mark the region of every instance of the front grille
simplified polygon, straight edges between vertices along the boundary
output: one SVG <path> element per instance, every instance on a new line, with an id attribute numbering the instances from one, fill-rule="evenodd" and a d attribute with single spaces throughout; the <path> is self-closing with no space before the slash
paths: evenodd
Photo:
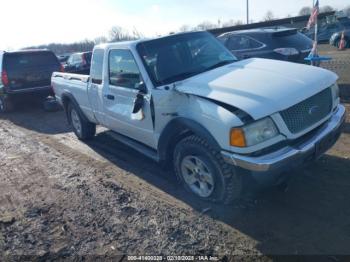
<path id="1" fill-rule="evenodd" d="M 281 112 L 281 115 L 291 133 L 295 134 L 300 132 L 310 127 L 326 117 L 327 115 L 331 113 L 332 107 L 332 93 L 331 88 L 328 88 L 323 91 L 308 99 L 285 110 Z"/>

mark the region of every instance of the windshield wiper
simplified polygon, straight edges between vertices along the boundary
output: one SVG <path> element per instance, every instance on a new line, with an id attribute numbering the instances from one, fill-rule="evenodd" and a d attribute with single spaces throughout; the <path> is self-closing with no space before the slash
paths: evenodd
<path id="1" fill-rule="evenodd" d="M 236 60 L 224 60 L 226 61 L 222 61 L 204 70 L 195 71 L 185 72 L 182 73 L 177 75 L 171 76 L 165 79 L 161 80 L 161 83 L 164 85 L 174 82 L 183 80 L 187 78 L 191 77 L 195 75 L 202 74 L 200 73 L 206 72 L 219 67 L 236 62 Z"/>
<path id="2" fill-rule="evenodd" d="M 192 72 L 184 72 L 180 74 L 168 77 L 168 78 L 161 80 L 162 84 L 169 84 L 169 83 L 178 81 L 183 80 L 190 77 L 195 75 L 201 72 L 195 71 Z"/>

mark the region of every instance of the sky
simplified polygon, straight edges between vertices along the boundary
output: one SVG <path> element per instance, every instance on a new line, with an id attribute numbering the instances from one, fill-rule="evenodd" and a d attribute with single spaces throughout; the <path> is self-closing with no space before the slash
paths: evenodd
<path id="1" fill-rule="evenodd" d="M 204 21 L 209 21 L 215 23 L 219 20 L 223 21 L 234 20 L 246 21 L 246 0 L 58 0 L 1 0 L 0 28 L 1 32 L 0 45 L 0 50 L 16 49 L 29 46 L 53 43 L 69 43 L 86 39 L 93 39 L 100 36 L 107 36 L 111 26 L 119 26 L 131 31 L 135 28 L 146 37 L 161 35 L 176 31 L 183 25 L 195 26 Z M 303 6 L 312 6 L 312 0 L 250 0 L 250 18 L 255 21 L 261 20 L 270 9 L 276 17 L 284 18 L 289 14 L 295 16 Z M 320 0 L 320 6 L 330 5 L 338 9 L 342 9 L 350 4 L 349 0 Z"/>

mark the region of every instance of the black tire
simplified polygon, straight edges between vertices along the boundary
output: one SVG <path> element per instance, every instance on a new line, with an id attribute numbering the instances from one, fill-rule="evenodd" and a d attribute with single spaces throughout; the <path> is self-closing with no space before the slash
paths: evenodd
<path id="1" fill-rule="evenodd" d="M 14 107 L 12 103 L 8 98 L 1 96 L 0 97 L 0 113 L 8 113 L 12 111 L 13 111 Z"/>
<path id="2" fill-rule="evenodd" d="M 84 141 L 92 139 L 95 135 L 96 133 L 96 125 L 86 120 L 82 115 L 81 111 L 77 108 L 71 103 L 68 104 L 67 110 L 69 121 L 72 127 L 75 134 L 78 138 L 80 140 Z M 77 124 L 73 121 L 79 121 L 80 123 L 80 128 L 77 128 Z M 75 113 L 76 115 L 75 119 L 72 119 L 72 115 L 74 115 Z"/>
<path id="3" fill-rule="evenodd" d="M 226 163 L 219 152 L 215 150 L 204 140 L 197 136 L 193 135 L 185 138 L 176 145 L 174 152 L 174 164 L 175 172 L 179 180 L 184 184 L 185 188 L 195 195 L 196 197 L 206 201 L 217 202 L 227 204 L 229 204 L 240 198 L 243 188 L 243 180 L 241 175 L 236 172 L 233 167 Z M 185 180 L 183 172 L 184 163 L 188 163 L 188 159 L 193 156 L 204 163 L 207 171 L 213 176 L 214 186 L 210 186 L 210 190 L 212 191 L 209 196 L 203 196 L 192 190 L 201 183 L 204 181 L 194 183 L 190 187 Z M 209 188 L 210 183 L 206 186 Z"/>
<path id="4" fill-rule="evenodd" d="M 56 112 L 61 110 L 62 109 L 58 102 L 53 98 L 47 98 L 43 103 L 43 109 L 48 112 Z"/>

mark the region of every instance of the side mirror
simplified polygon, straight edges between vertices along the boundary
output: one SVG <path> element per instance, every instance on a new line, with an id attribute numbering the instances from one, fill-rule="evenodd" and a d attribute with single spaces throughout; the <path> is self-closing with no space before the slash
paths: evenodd
<path id="1" fill-rule="evenodd" d="M 135 101 L 134 99 L 134 103 L 133 114 L 139 113 L 138 112 L 143 108 L 144 102 L 144 95 L 140 93 L 138 94 L 137 95 Z"/>
<path id="2" fill-rule="evenodd" d="M 147 94 L 148 92 L 146 85 L 142 80 L 141 82 L 136 84 L 135 87 L 135 89 L 138 89 L 140 94 Z"/>

